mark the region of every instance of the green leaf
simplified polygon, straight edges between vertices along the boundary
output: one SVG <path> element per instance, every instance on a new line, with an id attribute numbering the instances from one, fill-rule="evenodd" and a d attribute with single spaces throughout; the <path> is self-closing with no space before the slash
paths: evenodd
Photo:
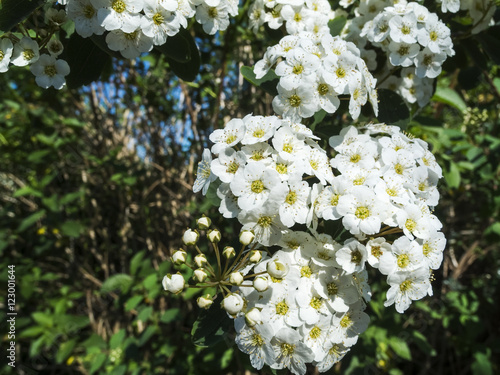
<path id="1" fill-rule="evenodd" d="M 379 107 L 378 120 L 389 125 L 396 125 L 405 130 L 410 120 L 410 113 L 408 107 L 400 96 L 392 90 L 386 89 L 378 89 Z"/>
<path id="2" fill-rule="evenodd" d="M 126 334 L 126 333 L 125 329 L 120 329 L 119 331 L 112 336 L 109 342 L 109 348 L 112 349 L 118 348 L 123 342 L 125 338 Z"/>
<path id="3" fill-rule="evenodd" d="M 391 337 L 388 343 L 392 350 L 400 357 L 407 360 L 411 360 L 411 353 L 407 343 L 403 340 L 401 338 L 395 337 Z"/>
<path id="4" fill-rule="evenodd" d="M 61 225 L 60 229 L 61 229 L 62 234 L 70 237 L 77 238 L 79 237 L 84 228 L 83 227 L 78 221 L 74 221 L 70 220 Z"/>
<path id="5" fill-rule="evenodd" d="M 475 360 L 471 366 L 472 374 L 475 375 L 493 375 L 493 369 L 491 361 L 489 357 L 489 356 L 484 353 L 478 352 L 477 351 L 474 355 Z"/>
<path id="6" fill-rule="evenodd" d="M 62 363 L 69 357 L 77 343 L 77 339 L 72 339 L 72 340 L 65 342 L 61 344 L 58 351 L 56 355 L 56 363 Z"/>
<path id="7" fill-rule="evenodd" d="M 145 330 L 141 335 L 138 340 L 138 341 L 137 345 L 140 347 L 146 344 L 151 337 L 155 334 L 158 328 L 157 326 L 148 326 Z"/>
<path id="8" fill-rule="evenodd" d="M 32 316 L 35 321 L 42 326 L 47 327 L 52 327 L 53 325 L 53 317 L 47 314 L 40 312 L 34 312 L 36 313 L 32 313 Z"/>
<path id="9" fill-rule="evenodd" d="M 131 275 L 135 275 L 138 269 L 145 254 L 145 250 L 143 250 L 135 254 L 130 263 L 130 273 Z"/>
<path id="10" fill-rule="evenodd" d="M 343 16 L 339 16 L 328 22 L 328 26 L 330 30 L 330 35 L 335 36 L 340 35 L 341 32 L 345 25 L 347 21 L 347 18 Z"/>
<path id="11" fill-rule="evenodd" d="M 18 228 L 18 232 L 22 232 L 30 227 L 44 216 L 46 212 L 47 211 L 43 209 L 41 210 L 36 212 L 26 218 L 22 220 Z"/>
<path id="12" fill-rule="evenodd" d="M 13 197 L 18 197 L 27 195 L 31 195 L 35 196 L 39 198 L 43 197 L 43 193 L 29 186 L 24 186 L 13 193 Z"/>
<path id="13" fill-rule="evenodd" d="M 19 23 L 28 17 L 32 12 L 45 3 L 45 0 L 2 0 L 0 3 L 0 31 L 7 32 Z"/>
<path id="14" fill-rule="evenodd" d="M 92 374 L 99 370 L 102 366 L 108 357 L 108 355 L 104 353 L 100 353 L 92 360 L 92 364 L 90 368 L 90 374 Z"/>
<path id="15" fill-rule="evenodd" d="M 257 79 L 252 67 L 245 66 L 241 66 L 240 72 L 245 79 L 249 82 L 256 86 L 261 87 L 265 91 L 274 97 L 278 94 L 277 90 L 277 86 L 279 81 L 278 77 L 273 70 L 270 70 L 263 78 Z"/>
<path id="16" fill-rule="evenodd" d="M 127 290 L 133 282 L 132 277 L 126 274 L 115 274 L 107 279 L 102 285 L 101 290 L 102 293 L 108 293 L 114 290 L 119 289 L 123 292 Z"/>
<path id="17" fill-rule="evenodd" d="M 139 313 L 136 319 L 137 320 L 139 320 L 146 323 L 151 316 L 153 312 L 153 307 L 151 306 L 146 306 L 148 307 L 144 307 Z"/>
<path id="18" fill-rule="evenodd" d="M 180 78 L 186 81 L 194 81 L 200 69 L 201 62 L 199 50 L 191 34 L 186 29 L 181 29 L 176 35 L 175 37 L 169 38 L 164 46 L 157 48 L 165 57 L 173 72 Z M 169 43 L 170 38 L 174 40 Z"/>
<path id="19" fill-rule="evenodd" d="M 461 178 L 459 169 L 457 164 L 453 162 L 451 162 L 449 171 L 444 171 L 443 174 L 445 178 L 445 180 L 450 188 L 458 188 L 460 184 Z"/>
<path id="20" fill-rule="evenodd" d="M 181 316 L 181 312 L 179 308 L 173 308 L 166 311 L 165 312 L 160 319 L 160 321 L 167 324 L 175 320 Z"/>
<path id="21" fill-rule="evenodd" d="M 201 311 L 198 318 L 194 324 L 191 332 L 193 343 L 198 346 L 203 347 L 207 347 L 212 346 L 222 340 L 225 334 L 230 328 L 232 326 L 232 322 L 225 311 L 221 308 L 220 304 L 222 300 L 222 295 L 219 295 L 209 309 Z"/>
<path id="22" fill-rule="evenodd" d="M 157 287 L 159 287 L 160 283 L 158 282 L 158 278 L 156 274 L 152 274 L 150 275 L 144 279 L 143 283 L 144 287 L 148 290 L 150 290 L 156 286 Z"/>
<path id="23" fill-rule="evenodd" d="M 101 73 L 106 65 L 111 63 L 111 57 L 98 46 L 94 42 L 91 38 L 83 38 L 75 32 L 70 38 L 66 48 L 67 54 L 67 61 L 71 70 L 66 79 L 69 88 L 76 88 L 90 83 L 96 80 L 100 77 Z"/>
<path id="24" fill-rule="evenodd" d="M 447 104 L 459 110 L 460 112 L 464 112 L 467 108 L 467 106 L 465 102 L 455 90 L 445 87 L 437 87 L 436 91 L 434 95 L 431 100 L 436 101 Z"/>
<path id="25" fill-rule="evenodd" d="M 110 375 L 124 375 L 126 373 L 127 369 L 127 365 L 123 364 L 114 368 Z"/>
<path id="26" fill-rule="evenodd" d="M 46 149 L 41 149 L 43 150 L 38 150 L 31 153 L 27 156 L 28 161 L 35 163 L 40 163 L 44 161 L 43 158 L 47 155 L 53 151 Z"/>
<path id="27" fill-rule="evenodd" d="M 65 205 L 74 201 L 75 200 L 80 198 L 84 196 L 84 191 L 82 190 L 80 190 L 75 192 L 66 194 L 60 199 L 60 203 L 61 205 Z"/>
<path id="28" fill-rule="evenodd" d="M 127 300 L 127 301 L 125 304 L 125 310 L 128 311 L 132 310 L 133 309 L 143 300 L 143 296 L 137 296 L 134 296 Z"/>
<path id="29" fill-rule="evenodd" d="M 41 326 L 36 326 L 34 327 L 30 327 L 26 329 L 21 332 L 19 337 L 23 338 L 26 337 L 34 337 L 38 336 L 43 333 L 46 329 L 45 327 Z"/>

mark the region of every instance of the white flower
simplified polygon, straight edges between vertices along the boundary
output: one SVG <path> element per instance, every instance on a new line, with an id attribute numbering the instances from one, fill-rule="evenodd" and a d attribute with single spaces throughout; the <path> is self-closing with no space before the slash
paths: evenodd
<path id="1" fill-rule="evenodd" d="M 241 142 L 241 143 L 245 145 L 254 144 L 260 142 L 264 142 L 273 136 L 275 132 L 281 125 L 281 120 L 274 116 L 253 116 L 244 119 L 245 125 L 245 134 Z"/>
<path id="2" fill-rule="evenodd" d="M 18 66 L 25 66 L 33 63 L 37 61 L 40 57 L 39 52 L 39 47 L 37 42 L 29 37 L 24 36 L 19 42 L 15 44 L 11 59 L 11 64 Z"/>
<path id="3" fill-rule="evenodd" d="M 352 283 L 352 277 L 346 275 L 342 275 L 343 271 L 332 267 L 320 273 L 319 278 L 314 283 L 314 287 L 318 294 L 323 297 L 333 310 L 337 312 L 347 312 L 349 309 L 348 305 L 352 304 L 359 300 L 359 296 L 356 288 Z"/>
<path id="4" fill-rule="evenodd" d="M 172 255 L 172 260 L 177 266 L 186 262 L 187 253 L 185 251 L 181 250 L 176 250 Z M 199 267 L 201 267 L 200 265 Z"/>
<path id="5" fill-rule="evenodd" d="M 245 133 L 245 126 L 243 120 L 234 118 L 227 123 L 223 129 L 217 129 L 212 132 L 209 137 L 210 141 L 214 143 L 211 150 L 213 154 L 218 154 L 228 147 L 232 147 L 242 140 Z"/>
<path id="6" fill-rule="evenodd" d="M 0 72 L 2 73 L 7 71 L 11 56 L 12 56 L 13 48 L 12 42 L 7 38 L 2 38 L 0 41 Z"/>
<path id="7" fill-rule="evenodd" d="M 305 143 L 304 140 L 300 139 L 290 127 L 286 126 L 282 126 L 275 134 L 272 140 L 272 144 L 275 149 L 279 154 L 280 157 L 286 160 L 292 160 L 290 161 L 300 160 L 303 154 L 308 151 L 308 147 Z"/>
<path id="8" fill-rule="evenodd" d="M 54 8 L 50 8 L 46 10 L 45 15 L 46 20 L 48 24 L 53 24 L 57 26 L 59 26 L 63 24 L 67 19 L 65 10 L 63 9 L 58 10 Z"/>
<path id="9" fill-rule="evenodd" d="M 357 341 L 358 335 L 365 331 L 368 326 L 370 318 L 367 314 L 362 311 L 363 301 L 359 301 L 350 306 L 350 310 L 345 313 L 338 313 L 333 316 L 332 323 L 332 329 L 330 335 L 331 341 L 344 344 L 349 346 L 354 345 Z"/>
<path id="10" fill-rule="evenodd" d="M 197 22 L 201 24 L 205 32 L 211 35 L 215 34 L 219 30 L 226 30 L 229 25 L 229 16 L 227 7 L 225 2 L 221 1 L 218 5 L 214 6 L 210 6 L 204 3 L 197 6 L 196 11 L 196 18 Z"/>
<path id="11" fill-rule="evenodd" d="M 302 118 L 308 118 L 314 115 L 317 106 L 314 100 L 314 91 L 312 85 L 302 85 L 297 88 L 290 90 L 285 90 L 279 83 L 277 87 L 278 95 L 273 100 L 272 105 L 275 112 L 294 121 L 301 121 Z"/>
<path id="12" fill-rule="evenodd" d="M 389 275 L 395 272 L 404 271 L 412 271 L 422 266 L 423 260 L 423 256 L 422 249 L 416 241 L 411 241 L 406 237 L 402 236 L 393 242 L 391 251 L 385 251 L 380 258 L 379 269 L 382 274 Z"/>
<path id="13" fill-rule="evenodd" d="M 143 9 L 145 14 L 142 30 L 145 35 L 152 38 L 154 45 L 161 45 L 165 43 L 168 36 L 174 36 L 179 32 L 180 26 L 178 18 L 174 12 L 177 7 L 176 1 L 169 2 L 165 1 L 161 2 L 157 0 L 144 0 L 144 5 Z"/>
<path id="14" fill-rule="evenodd" d="M 280 205 L 279 211 L 281 222 L 288 227 L 292 227 L 295 223 L 304 224 L 306 223 L 307 216 L 309 209 L 308 205 L 311 188 L 309 187 L 308 183 L 297 178 L 288 181 L 288 191 L 284 197 L 284 201 Z"/>
<path id="15" fill-rule="evenodd" d="M 182 239 L 183 243 L 187 246 L 196 244 L 199 238 L 199 233 L 195 230 L 187 229 L 184 233 Z"/>
<path id="16" fill-rule="evenodd" d="M 200 308 L 207 309 L 213 304 L 213 300 L 211 296 L 208 293 L 207 295 L 199 297 L 197 300 L 197 304 Z"/>
<path id="17" fill-rule="evenodd" d="M 230 184 L 226 183 L 222 183 L 217 190 L 217 197 L 222 200 L 219 207 L 219 211 L 223 216 L 225 218 L 233 218 L 237 217 L 241 210 L 240 209 L 237 202 L 238 198 L 232 193 L 230 188 Z"/>
<path id="18" fill-rule="evenodd" d="M 401 43 L 413 44 L 417 42 L 417 21 L 416 17 L 414 13 L 409 13 L 402 16 L 395 16 L 391 18 L 389 22 L 390 32 L 390 36 L 392 40 L 396 42 Z"/>
<path id="19" fill-rule="evenodd" d="M 304 375 L 306 371 L 306 363 L 312 362 L 314 358 L 314 353 L 301 340 L 301 335 L 294 329 L 287 327 L 283 327 L 276 333 L 271 342 L 275 351 L 276 361 L 271 366 L 271 368 L 278 369 L 286 368 L 296 375 Z"/>
<path id="20" fill-rule="evenodd" d="M 383 237 L 380 237 L 369 240 L 366 245 L 366 248 L 368 256 L 367 260 L 370 265 L 375 268 L 379 268 L 379 264 L 381 256 L 386 252 L 391 251 L 391 246 Z"/>
<path id="21" fill-rule="evenodd" d="M 142 17 L 138 14 L 143 8 L 143 0 L 91 0 L 92 4 L 97 11 L 97 17 L 100 24 L 103 27 L 108 31 L 121 29 L 123 32 L 130 33 L 134 32 L 137 27 L 137 20 Z"/>
<path id="22" fill-rule="evenodd" d="M 266 364 L 270 364 L 275 362 L 275 354 L 270 342 L 275 333 L 269 324 L 257 324 L 252 327 L 249 327 L 244 324 L 245 318 L 237 318 L 235 321 L 235 326 L 239 325 L 243 326 L 238 330 L 237 328 L 237 335 L 235 341 L 239 349 L 244 353 L 249 355 L 251 364 L 256 370 L 260 370 Z"/>
<path id="23" fill-rule="evenodd" d="M 420 50 L 420 48 L 418 44 L 397 43 L 393 41 L 391 41 L 388 48 L 390 52 L 389 59 L 392 65 L 396 66 L 400 66 L 407 67 L 413 65 L 414 59 Z"/>
<path id="24" fill-rule="evenodd" d="M 262 276 L 261 276 L 254 278 L 253 284 L 254 288 L 259 292 L 263 292 L 267 290 L 269 287 L 269 283 L 267 278 Z"/>
<path id="25" fill-rule="evenodd" d="M 307 52 L 303 48 L 297 47 L 290 51 L 286 55 L 286 59 L 277 65 L 275 72 L 280 77 L 280 85 L 286 90 L 291 90 L 299 87 L 303 85 L 310 85 L 315 81 L 316 77 L 315 72 L 318 68 L 320 64 L 320 61 L 318 57 Z"/>
<path id="26" fill-rule="evenodd" d="M 244 230 L 243 229 L 240 233 L 239 238 L 240 243 L 245 246 L 247 246 L 251 243 L 252 243 L 255 237 L 254 233 L 250 231 Z"/>
<path id="27" fill-rule="evenodd" d="M 254 307 L 249 310 L 245 315 L 245 320 L 246 324 L 250 327 L 253 327 L 258 324 L 262 324 L 262 316 L 260 310 L 260 309 Z"/>
<path id="28" fill-rule="evenodd" d="M 240 151 L 236 151 L 232 148 L 226 148 L 224 151 L 219 153 L 219 157 L 211 162 L 211 167 L 212 173 L 214 173 L 222 182 L 229 183 L 233 180 L 238 169 L 246 163 L 246 157 L 244 153 Z"/>
<path id="29" fill-rule="evenodd" d="M 205 255 L 203 254 L 197 254 L 194 259 L 196 265 L 200 268 L 204 267 L 206 265 L 207 261 L 207 259 Z"/>
<path id="30" fill-rule="evenodd" d="M 334 343 L 327 339 L 327 344 L 324 345 L 324 349 L 326 353 L 325 357 L 315 365 L 321 373 L 328 371 L 333 365 L 341 360 L 349 350 L 350 348 L 342 343 Z"/>
<path id="31" fill-rule="evenodd" d="M 97 10 L 92 3 L 91 0 L 71 0 L 66 6 L 68 17 L 75 22 L 75 31 L 83 37 L 88 37 L 93 34 L 102 35 L 105 30 L 100 24 L 100 22 L 97 17 Z"/>
<path id="32" fill-rule="evenodd" d="M 281 239 L 282 231 L 286 228 L 280 220 L 277 211 L 277 206 L 273 204 L 267 204 L 262 207 L 249 211 L 243 211 L 238 215 L 238 219 L 243 226 L 242 229 L 252 231 L 255 235 L 255 241 L 265 246 L 271 246 L 276 244 Z"/>
<path id="33" fill-rule="evenodd" d="M 239 169 L 230 185 L 233 194 L 238 197 L 238 205 L 243 210 L 249 210 L 261 207 L 268 199 L 273 199 L 272 194 L 280 194 L 281 180 L 276 170 L 267 167 L 261 162 L 254 162 L 246 165 L 244 169 Z"/>
<path id="34" fill-rule="evenodd" d="M 295 297 L 282 283 L 275 283 L 272 287 L 272 294 L 270 295 L 270 299 L 261 310 L 263 321 L 270 324 L 276 330 L 277 330 L 286 325 L 294 327 L 300 327 L 303 323 L 298 315 L 299 311 L 296 304 Z"/>
<path id="35" fill-rule="evenodd" d="M 197 172 L 197 177 L 194 183 L 193 188 L 193 192 L 196 193 L 201 191 L 204 196 L 208 190 L 210 183 L 214 181 L 217 177 L 211 170 L 212 156 L 209 149 L 204 149 L 202 157 L 202 161 L 199 162 Z"/>
<path id="36" fill-rule="evenodd" d="M 441 73 L 442 69 L 441 65 L 446 59 L 446 53 L 434 53 L 427 47 L 417 55 L 415 62 L 417 76 L 421 78 L 426 77 L 431 78 L 435 78 Z"/>
<path id="37" fill-rule="evenodd" d="M 428 268 L 424 266 L 412 272 L 397 272 L 389 275 L 387 281 L 390 286 L 390 288 L 387 293 L 387 299 L 384 303 L 384 306 L 388 307 L 395 303 L 397 312 L 402 313 L 410 306 L 412 300 L 418 300 L 426 296 L 430 285 Z"/>
<path id="38" fill-rule="evenodd" d="M 51 39 L 47 44 L 47 49 L 52 56 L 56 57 L 60 55 L 63 51 L 64 48 L 61 42 L 57 39 Z"/>
<path id="39" fill-rule="evenodd" d="M 165 276 L 164 277 L 162 281 L 163 288 L 167 291 L 168 291 L 175 294 L 179 294 L 184 289 L 185 283 L 183 276 L 179 273 L 172 275 L 169 274 Z"/>
<path id="40" fill-rule="evenodd" d="M 351 274 L 355 272 L 359 272 L 365 268 L 365 264 L 367 259 L 367 254 L 366 247 L 354 238 L 352 238 L 345 241 L 343 246 L 336 252 L 335 257 L 337 262 L 347 274 Z"/>
<path id="41" fill-rule="evenodd" d="M 143 33 L 142 29 L 144 24 L 142 18 L 137 17 L 128 21 L 127 31 L 123 31 L 123 29 L 118 29 L 110 31 L 106 36 L 106 42 L 109 48 L 114 51 L 119 51 L 123 57 L 131 59 L 139 57 L 141 53 L 148 52 L 153 48 L 153 39 Z"/>
<path id="42" fill-rule="evenodd" d="M 423 240 L 417 239 L 418 243 L 421 244 L 423 256 L 427 264 L 430 269 L 438 269 L 441 265 L 443 258 L 443 251 L 446 245 L 446 240 L 444 234 L 441 232 L 434 232 L 427 240 Z"/>
<path id="43" fill-rule="evenodd" d="M 64 77 L 69 74 L 70 70 L 69 66 L 65 60 L 58 60 L 54 57 L 46 54 L 43 54 L 30 68 L 31 72 L 35 75 L 35 81 L 40 87 L 47 88 L 51 86 L 59 90 L 66 84 Z"/>
<path id="44" fill-rule="evenodd" d="M 195 269 L 193 273 L 193 279 L 197 281 L 198 282 L 202 283 L 207 279 L 208 275 L 208 274 L 205 269 L 201 268 L 197 268 L 199 269 Z"/>

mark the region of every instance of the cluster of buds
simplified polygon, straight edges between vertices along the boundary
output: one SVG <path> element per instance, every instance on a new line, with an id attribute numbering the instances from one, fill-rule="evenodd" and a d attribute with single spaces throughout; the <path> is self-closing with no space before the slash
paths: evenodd
<path id="1" fill-rule="evenodd" d="M 162 283 L 165 290 L 178 295 L 186 288 L 214 288 L 224 296 L 222 307 L 233 317 L 243 309 L 243 300 L 239 293 L 232 293 L 231 288 L 241 286 L 247 280 L 252 280 L 256 290 L 261 292 L 267 289 L 267 281 L 259 278 L 257 274 L 248 274 L 250 270 L 263 259 L 267 257 L 262 250 L 256 249 L 255 236 L 251 231 L 242 231 L 239 236 L 239 240 L 241 247 L 238 253 L 233 246 L 220 247 L 221 233 L 218 229 L 211 228 L 211 220 L 204 216 L 197 220 L 197 229 L 186 229 L 181 240 L 187 249 L 178 249 L 172 253 L 171 260 L 175 266 L 185 265 L 192 270 L 192 284 L 186 283 L 185 276 L 179 271 L 175 274 L 167 274 L 163 279 Z M 207 309 L 212 305 L 217 295 L 204 294 L 197 299 L 198 307 Z M 204 254 L 198 245 L 200 240 L 200 233 L 205 235 L 209 245 L 213 250 L 213 254 Z M 196 255 L 190 258 L 190 248 L 194 248 Z M 214 258 L 214 264 L 210 263 L 209 258 Z"/>

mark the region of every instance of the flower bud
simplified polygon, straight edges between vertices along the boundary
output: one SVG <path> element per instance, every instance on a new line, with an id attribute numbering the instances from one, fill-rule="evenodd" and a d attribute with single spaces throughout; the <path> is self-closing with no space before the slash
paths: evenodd
<path id="1" fill-rule="evenodd" d="M 210 242 L 214 243 L 218 243 L 221 239 L 221 232 L 216 229 L 215 229 L 208 232 L 208 236 L 207 236 Z"/>
<path id="2" fill-rule="evenodd" d="M 249 261 L 252 263 L 256 263 L 260 262 L 262 258 L 262 254 L 261 251 L 257 250 L 252 250 L 250 253 L 249 257 Z"/>
<path id="3" fill-rule="evenodd" d="M 276 260 L 271 260 L 267 265 L 267 271 L 271 277 L 278 278 L 276 279 L 281 279 L 286 276 L 289 270 L 289 268 L 287 264 L 282 262 L 278 259 L 274 259 Z"/>
<path id="4" fill-rule="evenodd" d="M 197 223 L 198 229 L 202 230 L 206 230 L 210 227 L 211 223 L 211 219 L 207 217 L 203 216 L 197 220 Z"/>
<path id="5" fill-rule="evenodd" d="M 249 245 L 254 240 L 255 236 L 253 232 L 244 230 L 246 231 L 240 231 L 239 239 L 240 243 L 245 246 Z"/>
<path id="6" fill-rule="evenodd" d="M 208 275 L 204 268 L 199 268 L 195 270 L 194 269 L 194 273 L 193 278 L 199 282 L 202 283 L 207 279 Z"/>
<path id="7" fill-rule="evenodd" d="M 197 242 L 199 238 L 199 233 L 195 230 L 187 229 L 184 234 L 182 238 L 183 243 L 188 246 L 191 245 L 195 245 Z"/>
<path id="8" fill-rule="evenodd" d="M 234 248 L 230 246 L 226 246 L 223 251 L 222 253 L 226 259 L 230 259 L 234 257 L 235 257 L 236 253 Z"/>
<path id="9" fill-rule="evenodd" d="M 179 294 L 184 288 L 185 284 L 184 277 L 179 273 L 173 275 L 169 274 L 168 274 L 163 278 L 162 283 L 164 289 L 170 292 L 175 294 Z"/>
<path id="10" fill-rule="evenodd" d="M 267 290 L 269 286 L 268 280 L 266 277 L 260 276 L 261 277 L 256 277 L 253 282 L 253 285 L 255 289 L 259 292 L 263 292 Z"/>
<path id="11" fill-rule="evenodd" d="M 238 294 L 230 294 L 224 298 L 222 302 L 222 306 L 227 312 L 229 314 L 234 317 L 235 316 L 242 310 L 244 306 L 244 302 L 242 297 Z"/>
<path id="12" fill-rule="evenodd" d="M 195 256 L 194 260 L 197 266 L 200 268 L 204 267 L 207 262 L 206 256 L 203 254 L 199 254 Z"/>
<path id="13" fill-rule="evenodd" d="M 213 304 L 213 300 L 211 296 L 208 293 L 207 295 L 199 297 L 197 300 L 197 303 L 200 308 L 207 309 Z"/>
<path id="14" fill-rule="evenodd" d="M 245 315 L 245 321 L 248 326 L 251 327 L 255 326 L 257 324 L 261 324 L 262 322 L 262 318 L 261 313 L 259 309 L 254 307 L 255 308 L 250 309 Z"/>
<path id="15" fill-rule="evenodd" d="M 243 274 L 242 276 L 241 272 L 232 272 L 230 275 L 229 280 L 230 284 L 238 286 L 241 285 L 244 279 Z"/>
<path id="16" fill-rule="evenodd" d="M 174 252 L 172 256 L 172 260 L 174 264 L 179 265 L 184 264 L 186 261 L 187 254 L 185 251 L 181 250 L 178 250 Z"/>

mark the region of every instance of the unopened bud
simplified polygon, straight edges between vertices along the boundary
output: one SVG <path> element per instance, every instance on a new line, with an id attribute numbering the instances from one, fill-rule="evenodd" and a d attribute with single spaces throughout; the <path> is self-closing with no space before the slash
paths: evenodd
<path id="1" fill-rule="evenodd" d="M 197 223 L 198 229 L 202 230 L 206 230 L 210 227 L 211 223 L 211 219 L 207 217 L 203 216 L 197 220 Z"/>
<path id="2" fill-rule="evenodd" d="M 197 300 L 197 303 L 200 308 L 207 309 L 213 304 L 213 300 L 211 296 L 208 293 L 207 295 L 199 297 Z"/>
<path id="3" fill-rule="evenodd" d="M 242 297 L 238 294 L 230 294 L 224 298 L 222 302 L 222 306 L 227 312 L 229 314 L 234 317 L 235 316 L 242 310 L 244 306 L 244 302 Z"/>
<path id="4" fill-rule="evenodd" d="M 185 251 L 181 250 L 178 250 L 173 253 L 172 258 L 173 263 L 177 265 L 184 264 L 186 261 L 187 254 Z"/>
<path id="5" fill-rule="evenodd" d="M 257 308 L 251 308 L 245 315 L 245 321 L 248 326 L 251 327 L 255 326 L 257 324 L 261 324 L 262 322 L 262 318 L 260 310 Z"/>
<path id="6" fill-rule="evenodd" d="M 229 281 L 232 285 L 238 286 L 241 285 L 244 279 L 243 274 L 242 276 L 241 272 L 233 272 L 230 274 Z"/>
<path id="7" fill-rule="evenodd" d="M 257 263 L 261 261 L 262 257 L 262 255 L 261 251 L 257 250 L 252 250 L 250 253 L 249 257 L 249 261 L 253 263 Z"/>
<path id="8" fill-rule="evenodd" d="M 202 283 L 207 279 L 208 275 L 206 271 L 202 268 L 197 268 L 199 269 L 194 270 L 194 273 L 193 278 L 199 282 Z"/>
<path id="9" fill-rule="evenodd" d="M 268 280 L 266 277 L 260 276 L 261 277 L 256 277 L 253 282 L 253 285 L 255 289 L 259 292 L 263 292 L 267 290 L 269 286 Z"/>
<path id="10" fill-rule="evenodd" d="M 195 230 L 187 229 L 184 233 L 183 237 L 182 238 L 183 243 L 188 246 L 191 245 L 195 245 L 197 242 L 199 238 L 199 233 Z"/>
<path id="11" fill-rule="evenodd" d="M 278 259 L 274 259 L 276 260 L 271 260 L 267 265 L 267 271 L 271 277 L 278 278 L 276 279 L 281 279 L 286 276 L 289 270 L 289 268 L 287 264 L 282 262 Z"/>
<path id="12" fill-rule="evenodd" d="M 240 231 L 239 239 L 240 243 L 245 246 L 249 245 L 254 240 L 255 236 L 251 231 L 242 231 L 241 233 Z"/>
<path id="13" fill-rule="evenodd" d="M 207 262 L 206 256 L 203 254 L 199 254 L 195 256 L 194 260 L 197 266 L 200 268 L 204 267 Z"/>
<path id="14" fill-rule="evenodd" d="M 216 229 L 215 229 L 208 232 L 208 236 L 207 236 L 210 242 L 214 243 L 218 243 L 221 239 L 221 232 Z"/>
<path id="15" fill-rule="evenodd" d="M 231 259 L 231 258 L 235 257 L 236 253 L 234 248 L 230 246 L 226 246 L 223 250 L 223 254 L 226 259 Z"/>
<path id="16" fill-rule="evenodd" d="M 175 294 L 179 294 L 184 289 L 185 283 L 183 276 L 179 273 L 173 275 L 169 274 L 168 274 L 163 278 L 162 283 L 164 289 L 170 292 Z"/>

